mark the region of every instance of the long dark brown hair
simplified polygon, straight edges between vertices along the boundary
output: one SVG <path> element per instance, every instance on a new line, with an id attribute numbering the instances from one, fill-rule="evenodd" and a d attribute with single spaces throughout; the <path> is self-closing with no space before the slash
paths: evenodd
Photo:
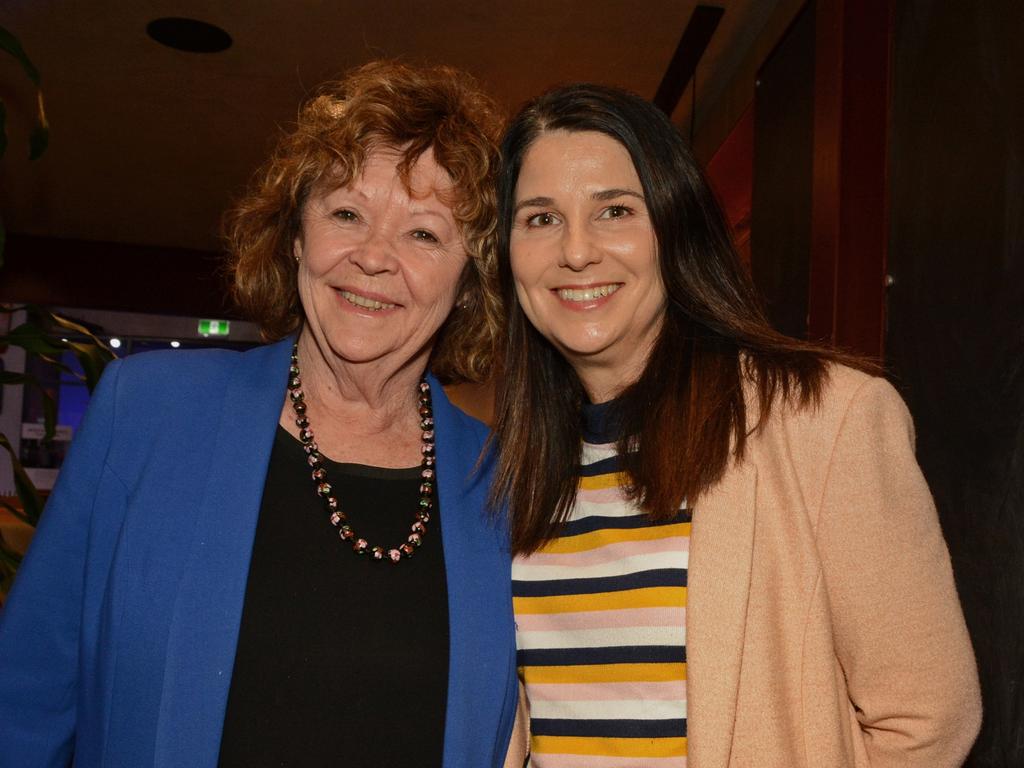
<path id="1" fill-rule="evenodd" d="M 623 470 L 629 479 L 628 495 L 655 521 L 674 517 L 685 498 L 691 504 L 720 479 L 732 458 L 744 455 L 749 407 L 756 406 L 760 425 L 780 400 L 811 408 L 820 396 L 830 361 L 867 365 L 838 352 L 779 334 L 770 326 L 749 275 L 737 255 L 720 208 L 681 135 L 662 112 L 638 96 L 606 86 L 579 84 L 554 89 L 527 104 L 511 122 L 502 144 L 503 166 L 498 185 L 498 269 L 508 328 L 503 377 L 498 388 L 495 437 L 499 455 L 491 504 L 508 506 L 513 552 L 530 553 L 558 533 L 576 498 L 581 451 L 581 411 L 587 395 L 576 373 L 560 353 L 530 324 L 517 300 L 510 264 L 510 240 L 518 176 L 527 150 L 544 131 L 598 132 L 613 138 L 629 152 L 641 183 L 657 242 L 659 267 L 667 295 L 667 308 L 662 327 L 641 375 L 617 396 L 616 412 L 621 432 L 618 448 Z M 756 393 L 756 403 L 747 403 L 744 391 Z"/>

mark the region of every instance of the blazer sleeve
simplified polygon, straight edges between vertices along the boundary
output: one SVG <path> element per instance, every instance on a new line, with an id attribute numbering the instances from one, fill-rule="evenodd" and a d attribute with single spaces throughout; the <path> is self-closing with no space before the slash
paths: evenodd
<path id="1" fill-rule="evenodd" d="M 977 669 L 953 579 L 950 561 L 931 496 L 914 456 L 912 419 L 899 396 L 884 379 L 872 378 L 860 386 L 850 402 L 838 432 L 827 472 L 818 527 L 818 542 L 831 609 L 837 656 L 843 669 L 871 767 L 938 768 L 961 765 L 980 728 L 981 706 Z"/>
<path id="2" fill-rule="evenodd" d="M 91 399 L 90 406 L 66 459 L 5 606 L 0 611 L 0 763 L 10 768 L 68 766 L 73 755 L 77 715 L 83 594 L 90 521 L 111 438 L 114 414 L 114 392 L 119 362 L 110 363 Z"/>

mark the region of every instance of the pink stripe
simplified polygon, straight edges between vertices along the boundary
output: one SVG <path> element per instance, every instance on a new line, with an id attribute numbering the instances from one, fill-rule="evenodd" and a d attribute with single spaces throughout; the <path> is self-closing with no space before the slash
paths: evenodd
<path id="1" fill-rule="evenodd" d="M 616 701 L 641 699 L 667 701 L 682 701 L 686 699 L 686 680 L 679 681 L 559 684 L 550 683 L 529 685 L 528 692 L 530 700 L 541 701 Z"/>
<path id="2" fill-rule="evenodd" d="M 651 757 L 637 758 L 615 757 L 607 757 L 590 755 L 545 754 L 533 753 L 530 764 L 531 768 L 686 768 L 687 762 L 686 757 L 655 758 Z"/>
<path id="3" fill-rule="evenodd" d="M 605 503 L 622 503 L 624 500 L 624 496 L 619 486 L 612 486 L 614 487 L 599 489 L 580 489 L 578 492 L 578 500 L 596 504 Z M 637 514 L 640 514 L 640 510 L 637 510 Z"/>
<path id="4" fill-rule="evenodd" d="M 538 552 L 516 561 L 523 565 L 572 565 L 604 563 L 636 555 L 660 552 L 689 552 L 689 536 L 669 536 L 662 539 L 618 542 L 594 549 L 581 552 L 561 553 Z"/>
<path id="5" fill-rule="evenodd" d="M 661 607 L 651 607 L 601 611 L 577 612 L 569 614 L 521 614 L 516 616 L 516 628 L 521 631 L 548 631 L 574 629 L 622 628 L 652 626 L 677 626 L 681 628 L 685 626 L 686 614 L 685 608 Z"/>

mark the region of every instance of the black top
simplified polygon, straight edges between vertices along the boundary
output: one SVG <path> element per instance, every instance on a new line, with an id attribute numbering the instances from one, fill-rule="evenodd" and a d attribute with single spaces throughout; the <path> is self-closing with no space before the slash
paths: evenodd
<path id="1" fill-rule="evenodd" d="M 447 594 L 438 499 L 423 544 L 410 559 L 394 564 L 358 556 L 338 536 L 315 489 L 301 444 L 280 427 L 273 448 L 256 532 L 219 759 L 220 768 L 254 768 L 274 766 L 417 767 L 441 765 L 447 689 L 449 644 Z M 419 469 L 387 469 L 324 461 L 328 480 L 357 534 L 388 549 L 405 541 L 419 500 Z"/>

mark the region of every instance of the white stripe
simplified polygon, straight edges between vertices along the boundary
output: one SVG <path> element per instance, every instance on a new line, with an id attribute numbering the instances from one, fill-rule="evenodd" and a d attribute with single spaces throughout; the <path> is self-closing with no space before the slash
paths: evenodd
<path id="1" fill-rule="evenodd" d="M 517 558 L 513 563 L 513 580 L 525 582 L 582 578 L 593 578 L 619 576 L 655 569 L 687 569 L 689 552 L 677 550 L 634 555 L 616 560 L 592 565 L 581 565 L 569 562 L 565 565 L 531 565 L 529 558 Z M 567 557 L 579 553 L 566 553 Z M 680 548 L 683 537 L 677 537 L 680 541 Z"/>
<path id="2" fill-rule="evenodd" d="M 616 518 L 633 517 L 643 517 L 644 513 L 638 506 L 621 498 L 611 501 L 600 502 L 587 500 L 584 496 L 587 492 L 581 491 L 575 502 L 568 520 L 575 521 L 582 520 L 589 517 L 612 517 Z"/>
<path id="3" fill-rule="evenodd" d="M 600 444 L 583 443 L 581 453 L 581 465 L 586 466 L 617 455 L 616 447 L 616 443 Z"/>
<path id="4" fill-rule="evenodd" d="M 531 717 L 541 719 L 602 720 L 622 720 L 626 719 L 647 720 L 682 719 L 687 717 L 686 700 L 656 700 L 638 699 L 632 700 L 535 701 L 531 701 L 530 708 Z"/>
<path id="5" fill-rule="evenodd" d="M 517 647 L 522 650 L 613 647 L 632 646 L 678 646 L 681 650 L 685 645 L 685 626 L 665 626 L 645 627 L 604 628 L 575 630 L 571 629 L 544 631 L 521 631 L 517 633 Z"/>
<path id="6" fill-rule="evenodd" d="M 599 491 L 581 491 L 577 498 L 567 519 L 573 521 L 581 520 L 591 516 L 600 517 L 627 517 L 632 516 L 643 517 L 645 513 L 635 504 L 627 500 L 622 495 L 618 499 L 606 501 L 593 501 L 585 499 L 586 493 L 605 493 L 604 489 Z M 651 522 L 651 526 L 663 525 L 673 523 Z M 680 511 L 687 509 L 685 505 L 680 505 Z"/>

